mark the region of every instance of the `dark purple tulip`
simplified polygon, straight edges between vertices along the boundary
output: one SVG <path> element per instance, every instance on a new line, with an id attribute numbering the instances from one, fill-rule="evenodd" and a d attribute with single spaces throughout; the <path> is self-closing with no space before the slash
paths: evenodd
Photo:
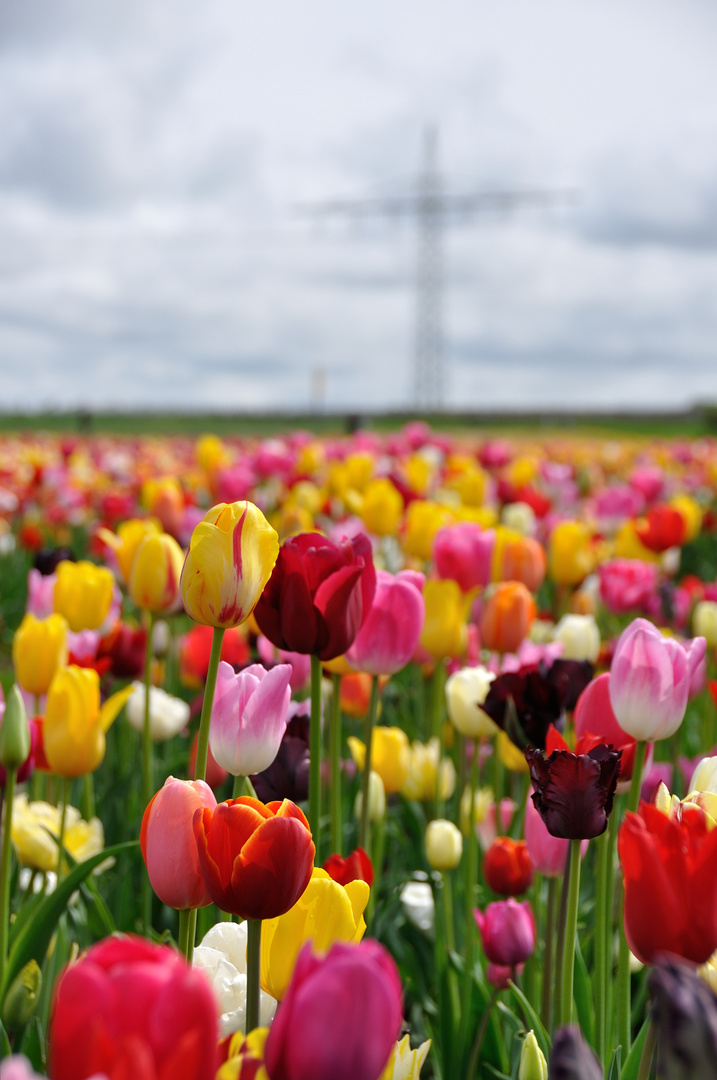
<path id="1" fill-rule="evenodd" d="M 659 1033 L 658 1046 L 658 1074 L 661 1080 L 701 1080 L 714 1075 L 717 1058 L 717 998 L 690 966 L 673 960 L 665 960 L 656 966 L 649 976 L 649 986 L 653 1001 L 653 1019 Z"/>
<path id="2" fill-rule="evenodd" d="M 493 682 L 482 708 L 522 750 L 528 745 L 544 748 L 547 731 L 551 724 L 557 725 L 564 711 L 574 709 L 581 692 L 592 679 L 593 667 L 588 661 L 558 660 L 549 667 L 542 663 L 538 665 L 527 665 L 516 672 L 508 672 L 497 676 Z M 512 703 L 519 726 L 517 730 L 511 720 Z"/>
<path id="3" fill-rule="evenodd" d="M 598 1058 L 585 1040 L 578 1026 L 570 1026 L 559 1029 L 554 1037 L 549 1064 L 549 1080 L 603 1080 L 603 1070 Z"/>
<path id="4" fill-rule="evenodd" d="M 304 715 L 296 715 L 288 724 L 274 762 L 263 773 L 252 775 L 251 780 L 259 799 L 265 803 L 286 798 L 297 803 L 308 799 L 309 767 L 309 717 Z"/>
<path id="5" fill-rule="evenodd" d="M 621 751 L 608 746 L 598 745 L 586 754 L 576 754 L 562 750 L 553 751 L 547 758 L 541 750 L 530 748 L 525 752 L 534 789 L 532 799 L 548 830 L 553 836 L 565 839 L 590 839 L 605 832 L 612 807 L 620 768 Z"/>

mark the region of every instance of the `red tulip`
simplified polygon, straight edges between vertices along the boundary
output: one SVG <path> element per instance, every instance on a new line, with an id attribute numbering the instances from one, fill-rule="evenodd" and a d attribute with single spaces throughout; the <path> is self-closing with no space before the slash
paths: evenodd
<path id="1" fill-rule="evenodd" d="M 497 837 L 485 853 L 483 864 L 484 877 L 487 884 L 493 892 L 506 896 L 515 896 L 524 893 L 532 883 L 534 876 L 534 868 L 525 840 L 514 840 L 509 837 Z"/>
<path id="2" fill-rule="evenodd" d="M 213 809 L 216 805 L 216 800 L 210 787 L 203 781 L 186 781 L 169 777 L 147 806 L 143 816 L 140 838 L 141 849 L 152 887 L 160 899 L 169 906 L 180 910 L 204 907 L 211 902 L 201 871 L 193 827 L 193 817 L 197 810 L 206 807 Z"/>
<path id="3" fill-rule="evenodd" d="M 346 858 L 336 853 L 331 855 L 323 864 L 323 868 L 333 880 L 344 886 L 355 880 L 363 880 L 371 887 L 374 879 L 374 872 L 371 860 L 363 848 L 359 847 Z"/>
<path id="4" fill-rule="evenodd" d="M 281 547 L 272 575 L 254 611 L 259 628 L 271 642 L 281 649 L 318 656 L 324 662 L 344 654 L 353 642 L 371 607 L 376 587 L 376 579 L 369 538 L 361 535 L 335 543 L 317 533 L 306 533 L 288 538 Z"/>
<path id="5" fill-rule="evenodd" d="M 402 995 L 400 979 L 394 961 L 385 949 L 375 941 L 367 940 L 359 944 L 335 943 L 323 959 L 312 954 L 310 942 L 304 946 L 298 958 L 291 982 L 270 1029 L 265 1048 L 265 1067 L 272 1080 L 377 1080 L 386 1064 L 401 1027 L 402 1017 Z"/>
<path id="6" fill-rule="evenodd" d="M 704 812 L 697 807 L 687 807 L 667 815 L 652 805 L 642 802 L 638 813 L 628 813 L 619 833 L 618 848 L 623 871 L 625 904 L 624 909 L 625 933 L 632 952 L 644 963 L 652 965 L 661 954 L 671 954 L 697 964 L 703 964 L 717 948 L 717 829 L 709 830 Z"/>
<path id="7" fill-rule="evenodd" d="M 79 961 L 66 969 L 56 987 L 49 1036 L 49 1071 L 54 1080 L 83 1080 L 100 1075 L 111 1080 L 157 1080 L 214 1080 L 217 1063 L 217 1018 L 214 994 L 204 975 L 188 966 L 174 950 L 134 937 L 111 937 L 91 947 Z"/>
<path id="8" fill-rule="evenodd" d="M 638 522 L 635 527 L 635 531 L 643 545 L 652 551 L 658 553 L 663 552 L 669 548 L 682 545 L 686 539 L 687 529 L 685 519 L 681 513 L 673 507 L 666 504 L 660 504 L 653 507 L 649 512 L 646 518 Z"/>
<path id="9" fill-rule="evenodd" d="M 242 797 L 217 804 L 215 809 L 196 810 L 194 817 L 194 831 L 199 854 L 199 862 L 209 895 L 219 908 L 247 919 L 269 919 L 282 915 L 297 902 L 310 881 L 315 850 L 307 820 L 301 810 L 289 800 L 264 804 L 253 798 Z"/>

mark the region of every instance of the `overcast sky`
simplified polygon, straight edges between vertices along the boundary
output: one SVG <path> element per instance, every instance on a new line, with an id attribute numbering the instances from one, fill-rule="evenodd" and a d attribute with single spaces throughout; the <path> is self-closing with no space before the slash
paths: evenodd
<path id="1" fill-rule="evenodd" d="M 425 125 L 437 125 L 443 190 L 455 193 L 538 188 L 579 191 L 576 203 L 454 221 L 443 233 L 446 404 L 463 408 L 672 407 L 717 397 L 717 5 L 706 0 L 398 0 L 243 0 L 0 0 L 0 371 L 3 407 L 285 408 L 310 404 L 312 371 L 324 371 L 327 408 L 395 407 L 412 402 L 417 234 L 411 220 L 324 221 L 318 228 L 294 209 L 297 203 L 409 193 L 415 189 Z"/>

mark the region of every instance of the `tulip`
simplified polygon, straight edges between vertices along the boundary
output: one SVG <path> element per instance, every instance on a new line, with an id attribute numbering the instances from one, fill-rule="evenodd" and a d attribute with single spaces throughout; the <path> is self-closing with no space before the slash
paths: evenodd
<path id="1" fill-rule="evenodd" d="M 408 737 L 401 728 L 378 725 L 373 731 L 371 769 L 380 777 L 386 794 L 394 794 L 402 789 L 408 776 L 410 761 L 410 753 Z M 353 758 L 359 770 L 363 771 L 365 760 L 365 744 L 355 737 L 350 736 L 347 741 Z"/>
<path id="2" fill-rule="evenodd" d="M 203 781 L 183 781 L 170 776 L 149 803 L 143 815 L 140 838 L 141 851 L 147 868 L 151 885 L 158 897 L 169 906 L 179 910 L 192 909 L 207 906 L 211 901 L 201 871 L 193 827 L 194 812 L 206 807 L 212 810 L 216 807 L 216 800 L 210 787 Z"/>
<path id="3" fill-rule="evenodd" d="M 550 725 L 557 723 L 563 712 L 574 709 L 579 696 L 592 677 L 593 668 L 587 661 L 566 661 L 559 659 L 553 662 L 549 668 L 543 663 L 522 666 L 516 671 L 505 672 L 494 678 L 482 708 L 520 747 L 529 744 L 543 748 Z M 515 715 L 522 731 L 516 730 L 510 719 Z"/>
<path id="4" fill-rule="evenodd" d="M 700 1080 L 714 1072 L 714 1065 L 717 1058 L 717 998 L 689 966 L 666 959 L 659 963 L 649 978 L 649 986 L 654 1005 L 654 1022 L 659 1033 L 658 1048 L 658 1074 L 661 1080 Z"/>
<path id="5" fill-rule="evenodd" d="M 30 802 L 26 793 L 22 792 L 16 796 L 13 804 L 11 833 L 13 845 L 21 866 L 47 873 L 58 870 L 59 848 L 55 838 L 59 838 L 61 821 L 61 809 L 41 801 Z M 83 862 L 104 848 L 104 834 L 102 824 L 96 816 L 88 822 L 83 820 L 75 807 L 67 805 L 65 809 L 65 826 L 63 844 L 75 862 Z"/>
<path id="6" fill-rule="evenodd" d="M 562 655 L 565 660 L 587 660 L 594 664 L 597 659 L 600 651 L 600 632 L 594 617 L 590 615 L 567 614 L 562 617 L 553 630 L 553 640 L 562 643 L 564 647 Z"/>
<path id="7" fill-rule="evenodd" d="M 106 658 L 110 661 L 108 670 L 115 677 L 121 679 L 137 679 L 143 674 L 146 654 L 147 631 L 143 628 L 134 629 L 119 620 L 112 630 L 100 640 L 97 651 L 97 661 Z"/>
<path id="8" fill-rule="evenodd" d="M 642 802 L 638 813 L 628 813 L 618 835 L 618 847 L 624 882 L 624 916 L 625 934 L 631 950 L 643 963 L 653 964 L 661 954 L 671 954 L 695 964 L 705 963 L 717 947 L 717 906 L 713 903 L 717 884 L 717 829 L 710 829 L 704 812 L 696 807 L 680 808 L 674 813 L 666 814 L 656 807 Z"/>
<path id="9" fill-rule="evenodd" d="M 53 614 L 43 619 L 38 619 L 33 615 L 28 613 L 24 617 L 13 638 L 12 649 L 13 664 L 17 680 L 24 690 L 31 694 L 38 696 L 46 694 L 50 684 L 57 670 L 66 664 L 68 657 L 67 634 L 67 622 L 61 615 Z"/>
<path id="10" fill-rule="evenodd" d="M 104 758 L 106 746 L 105 734 L 116 718 L 132 692 L 132 685 L 112 696 L 100 707 L 99 678 L 95 670 L 70 665 L 58 671 L 48 690 L 46 712 L 42 728 L 44 751 L 50 770 L 64 777 L 78 777 L 95 771 Z"/>
<path id="11" fill-rule="evenodd" d="M 424 744 L 417 740 L 412 743 L 409 752 L 407 776 L 400 790 L 404 798 L 419 801 L 435 800 L 437 790 L 440 798 L 444 801 L 450 799 L 455 789 L 455 767 L 450 757 L 440 758 L 440 743 L 438 737 L 434 737 Z"/>
<path id="12" fill-rule="evenodd" d="M 435 902 L 431 885 L 424 881 L 409 881 L 403 887 L 400 894 L 401 906 L 404 914 L 410 923 L 425 933 L 430 933 L 433 929 L 435 921 Z"/>
<path id="13" fill-rule="evenodd" d="M 335 544 L 318 533 L 307 533 L 287 539 L 280 549 L 275 568 L 257 606 L 255 616 L 262 633 L 278 648 L 317 656 L 322 660 L 330 660 L 345 653 L 353 642 L 371 607 L 376 587 L 376 578 L 369 539 L 362 535 Z"/>
<path id="14" fill-rule="evenodd" d="M 370 859 L 365 850 L 359 847 L 346 858 L 336 853 L 332 854 L 323 864 L 323 868 L 333 880 L 344 886 L 355 880 L 363 880 L 371 887 L 374 877 L 373 867 Z"/>
<path id="15" fill-rule="evenodd" d="M 522 904 L 510 898 L 503 901 L 498 901 L 488 904 L 484 913 L 474 908 L 474 916 L 481 934 L 485 955 L 492 963 L 511 968 L 526 961 L 534 951 L 536 939 L 535 923 L 530 903 L 526 900 Z"/>
<path id="16" fill-rule="evenodd" d="M 190 719 L 190 705 L 181 699 L 169 694 L 161 688 L 152 686 L 149 690 L 150 716 L 150 734 L 153 741 L 166 741 L 187 727 Z M 130 726 L 139 732 L 143 732 L 146 694 L 146 689 L 143 684 L 135 681 L 131 685 L 132 692 L 126 703 L 126 716 Z"/>
<path id="17" fill-rule="evenodd" d="M 430 1050 L 431 1040 L 429 1039 L 420 1044 L 416 1049 L 411 1049 L 410 1042 L 410 1035 L 406 1035 L 396 1043 L 392 1051 L 387 1065 L 378 1080 L 419 1080 L 421 1070 Z"/>
<path id="18" fill-rule="evenodd" d="M 618 788 L 618 793 L 629 790 L 635 758 L 636 740 L 626 734 L 620 726 L 614 714 L 610 700 L 610 672 L 604 672 L 587 684 L 577 701 L 574 714 L 575 732 L 579 743 L 583 740 L 596 739 L 605 744 L 611 744 L 615 749 L 622 750 Z M 651 761 L 651 746 L 648 753 Z"/>
<path id="19" fill-rule="evenodd" d="M 590 532 L 584 524 L 578 521 L 562 521 L 555 526 L 550 535 L 548 554 L 548 564 L 550 576 L 556 584 L 572 586 L 580 584 L 593 568 L 596 560 L 590 545 Z"/>
<path id="20" fill-rule="evenodd" d="M 512 531 L 531 538 L 536 529 L 536 515 L 531 505 L 525 502 L 515 502 L 504 505 L 501 514 L 501 524 Z"/>
<path id="21" fill-rule="evenodd" d="M 536 871 L 546 877 L 554 878 L 562 876 L 564 872 L 569 848 L 569 841 L 552 835 L 547 828 L 531 797 L 533 791 L 531 787 L 526 804 L 524 830 L 525 840 L 530 859 Z M 582 846 L 582 856 L 587 851 L 588 841 L 584 840 Z"/>
<path id="22" fill-rule="evenodd" d="M 435 536 L 442 527 L 448 525 L 451 520 L 451 515 L 446 508 L 430 501 L 416 500 L 411 502 L 406 511 L 405 522 L 405 531 L 403 539 L 403 547 L 407 554 L 426 561 L 431 558 Z"/>
<path id="23" fill-rule="evenodd" d="M 530 748 L 525 752 L 534 789 L 532 800 L 552 836 L 571 840 L 592 838 L 602 834 L 606 829 L 613 802 L 619 772 L 621 752 L 599 744 L 586 754 L 575 754 L 562 750 L 553 751 L 547 759 L 542 751 Z"/>
<path id="24" fill-rule="evenodd" d="M 468 738 L 477 739 L 489 739 L 498 731 L 497 725 L 480 706 L 484 703 L 495 675 L 482 666 L 462 668 L 450 675 L 446 682 L 445 689 L 448 716 L 458 732 Z"/>
<path id="25" fill-rule="evenodd" d="M 505 896 L 515 896 L 526 892 L 532 883 L 534 876 L 534 868 L 526 842 L 501 836 L 496 838 L 486 852 L 483 861 L 483 870 L 486 883 L 492 891 Z"/>
<path id="26" fill-rule="evenodd" d="M 91 947 L 78 961 L 68 967 L 57 983 L 50 1022 L 49 1045 L 49 1071 L 54 1080 L 80 1080 L 101 1075 L 147 1080 L 162 1076 L 183 1080 L 215 1080 L 217 1029 L 215 998 L 205 975 L 191 969 L 172 949 L 135 937 L 111 937 Z"/>
<path id="27" fill-rule="evenodd" d="M 237 626 L 245 621 L 254 609 L 272 573 L 278 555 L 278 536 L 259 509 L 250 502 L 229 503 L 213 506 L 194 530 L 181 574 L 180 587 L 185 610 L 198 623 L 224 629 Z"/>
<path id="28" fill-rule="evenodd" d="M 153 614 L 163 614 L 174 610 L 179 600 L 179 585 L 184 558 L 182 550 L 174 537 L 166 533 L 149 535 L 144 538 L 137 549 L 132 562 L 128 585 L 129 596 L 138 608 Z"/>
<path id="29" fill-rule="evenodd" d="M 261 773 L 252 776 L 251 780 L 259 798 L 265 802 L 287 798 L 297 802 L 305 800 L 308 795 L 309 766 L 308 717 L 296 713 L 288 724 L 277 755 L 272 765 Z"/>
<path id="30" fill-rule="evenodd" d="M 371 769 L 369 776 L 368 795 L 368 802 L 369 806 L 368 817 L 370 823 L 375 824 L 384 818 L 386 811 L 386 792 L 380 775 Z M 354 804 L 354 817 L 363 822 L 363 790 L 358 790 Z"/>
<path id="31" fill-rule="evenodd" d="M 522 1047 L 518 1071 L 518 1080 L 548 1080 L 548 1069 L 547 1062 L 532 1028 L 526 1036 Z"/>
<path id="32" fill-rule="evenodd" d="M 221 1037 L 226 1037 L 236 1032 L 244 1033 L 246 1024 L 247 970 L 247 922 L 239 923 L 219 922 L 209 930 L 193 953 L 193 967 L 202 971 L 211 984 L 217 999 L 219 1014 L 219 1029 Z M 262 1025 L 268 1025 L 274 1017 L 277 1005 L 276 999 L 261 990 L 259 1018 Z"/>
<path id="33" fill-rule="evenodd" d="M 307 941 L 313 941 L 314 950 L 324 953 L 337 941 L 356 943 L 362 939 L 366 929 L 364 914 L 371 890 L 365 881 L 357 879 L 345 885 L 337 883 L 324 869 L 314 868 L 308 886 L 294 906 L 281 916 L 265 921 L 262 926 L 261 955 L 261 983 L 266 991 L 279 1000 L 283 1000 L 290 982 L 300 952 Z"/>
<path id="34" fill-rule="evenodd" d="M 694 638 L 686 649 L 673 639 L 663 637 L 654 625 L 640 618 L 633 621 L 621 635 L 614 652 L 610 675 L 610 698 L 613 710 L 621 728 L 638 741 L 665 739 L 673 735 L 680 725 L 685 713 L 692 675 L 704 656 L 706 648 L 705 638 Z"/>
<path id="35" fill-rule="evenodd" d="M 514 652 L 528 634 L 537 612 L 535 601 L 528 589 L 520 582 L 502 582 L 497 585 L 486 601 L 480 620 L 480 631 L 483 644 L 486 648 L 500 652 Z"/>
<path id="36" fill-rule="evenodd" d="M 717 647 L 717 602 L 705 600 L 697 603 L 694 608 L 692 615 L 692 627 L 694 635 L 704 637 L 710 650 Z"/>
<path id="37" fill-rule="evenodd" d="M 150 536 L 158 536 L 161 530 L 157 521 L 152 518 L 136 518 L 121 522 L 115 534 L 104 528 L 97 530 L 101 540 L 109 546 L 114 553 L 123 581 L 129 585 L 134 558 L 139 548 L 145 539 Z"/>
<path id="38" fill-rule="evenodd" d="M 265 1049 L 265 1066 L 272 1080 L 376 1080 L 386 1065 L 399 1033 L 402 1019 L 402 996 L 400 980 L 394 961 L 383 947 L 373 940 L 354 945 L 336 943 L 323 959 L 315 956 L 308 943 L 299 956 L 290 986 L 270 1030 Z"/>
<path id="39" fill-rule="evenodd" d="M 436 819 L 428 823 L 425 836 L 425 848 L 427 860 L 432 869 L 443 872 L 455 869 L 459 864 L 463 850 L 463 842 L 461 833 L 455 824 L 445 819 Z"/>
<path id="40" fill-rule="evenodd" d="M 286 728 L 290 695 L 291 666 L 287 664 L 277 665 L 267 672 L 260 664 L 251 665 L 236 675 L 229 664 L 220 661 L 210 724 L 209 745 L 215 760 L 233 775 L 247 776 L 267 769 L 276 757 Z"/>
<path id="41" fill-rule="evenodd" d="M 536 593 L 540 588 L 544 580 L 547 568 L 547 562 L 544 548 L 538 541 L 527 535 L 514 540 L 510 540 L 503 546 L 498 579 L 502 581 L 515 581 L 522 582 L 531 593 Z"/>
<path id="42" fill-rule="evenodd" d="M 43 575 L 37 568 L 31 568 L 28 573 L 28 593 L 26 607 L 26 612 L 33 615 L 38 619 L 45 619 L 54 612 L 54 591 L 56 580 L 54 572 L 48 575 Z"/>
<path id="43" fill-rule="evenodd" d="M 602 1066 L 594 1052 L 585 1040 L 579 1028 L 571 1026 L 564 1026 L 557 1031 L 554 1038 L 549 1061 L 549 1080 L 603 1080 L 603 1071 Z"/>
<path id="44" fill-rule="evenodd" d="M 65 617 L 71 631 L 77 633 L 86 629 L 95 630 L 102 624 L 109 613 L 113 598 L 114 578 L 110 570 L 87 561 L 73 562 L 66 561 L 59 564 L 54 593 L 54 604 L 55 612 Z"/>
<path id="45" fill-rule="evenodd" d="M 350 665 L 360 671 L 373 675 L 392 675 L 402 669 L 411 660 L 422 631 L 425 615 L 425 605 L 422 594 L 424 575 L 411 571 L 403 571 L 395 576 L 384 571 L 378 571 L 376 575 L 376 586 L 373 602 L 353 643 L 346 654 L 346 658 Z"/>
<path id="46" fill-rule="evenodd" d="M 434 540 L 433 555 L 438 578 L 454 580 L 465 594 L 478 587 L 485 587 L 491 581 L 491 566 L 496 536 L 494 530 L 483 530 L 473 522 L 461 522 L 455 525 L 447 526 L 437 532 Z"/>
<path id="47" fill-rule="evenodd" d="M 182 684 L 192 689 L 200 689 L 206 680 L 209 668 L 212 645 L 213 632 L 211 627 L 197 624 L 181 639 L 179 663 L 180 667 L 180 677 Z M 244 630 L 239 627 L 227 628 L 223 638 L 220 659 L 235 667 L 242 667 L 250 660 L 250 651 Z"/>
<path id="48" fill-rule="evenodd" d="M 653 564 L 637 559 L 617 558 L 602 564 L 598 569 L 600 584 L 600 595 L 608 610 L 616 615 L 645 607 L 652 595 L 656 592 L 658 583 L 658 568 Z"/>
<path id="49" fill-rule="evenodd" d="M 380 478 L 370 482 L 364 492 L 360 513 L 362 519 L 368 531 L 377 536 L 396 536 L 402 515 L 404 502 L 402 496 L 390 479 L 386 478 Z"/>
<path id="50" fill-rule="evenodd" d="M 464 598 L 459 586 L 452 580 L 427 581 L 423 593 L 426 612 L 419 645 L 434 659 L 443 659 L 460 655 L 464 652 L 466 636 L 465 621 L 466 614 Z"/>
<path id="51" fill-rule="evenodd" d="M 687 528 L 685 519 L 682 513 L 675 507 L 664 504 L 652 507 L 647 516 L 636 524 L 636 532 L 642 544 L 650 550 L 657 553 L 662 553 L 670 548 L 682 545 L 687 537 Z"/>
<path id="52" fill-rule="evenodd" d="M 270 919 L 284 913 L 296 903 L 310 880 L 315 850 L 306 819 L 301 810 L 290 801 L 265 805 L 250 797 L 241 797 L 217 805 L 215 809 L 206 808 L 195 812 L 193 824 L 201 868 L 209 895 L 219 908 L 247 919 Z"/>

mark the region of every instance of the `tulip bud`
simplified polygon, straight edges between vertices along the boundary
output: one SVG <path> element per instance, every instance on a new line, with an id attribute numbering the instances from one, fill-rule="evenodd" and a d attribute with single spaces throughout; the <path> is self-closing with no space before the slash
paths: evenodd
<path id="1" fill-rule="evenodd" d="M 717 647 L 717 602 L 711 601 L 701 601 L 696 604 L 692 616 L 692 627 L 694 636 L 701 636 L 705 637 L 708 647 L 713 648 Z"/>
<path id="2" fill-rule="evenodd" d="M 603 1070 L 595 1054 L 585 1040 L 578 1026 L 570 1026 L 559 1029 L 554 1036 L 549 1065 L 549 1075 L 552 1080 L 603 1080 Z"/>
<path id="3" fill-rule="evenodd" d="M 371 770 L 369 781 L 369 821 L 374 824 L 382 820 L 386 811 L 386 797 L 383 783 L 379 774 Z M 359 789 L 354 804 L 354 815 L 357 820 L 361 821 L 363 800 L 363 793 Z"/>
<path id="4" fill-rule="evenodd" d="M 546 1058 L 541 1050 L 533 1030 L 531 1029 L 526 1036 L 522 1048 L 518 1072 L 518 1080 L 548 1080 L 548 1072 Z"/>
<path id="5" fill-rule="evenodd" d="M 426 832 L 425 840 L 426 856 L 429 864 L 434 870 L 443 871 L 448 871 L 456 868 L 460 861 L 463 847 L 462 837 L 459 829 L 451 821 L 444 819 L 437 819 L 429 823 Z"/>
<path id="6" fill-rule="evenodd" d="M 445 689 L 448 714 L 458 732 L 469 738 L 490 738 L 498 731 L 497 724 L 479 707 L 484 703 L 495 675 L 482 666 L 464 668 L 453 673 L 446 682 Z"/>
<path id="7" fill-rule="evenodd" d="M 30 753 L 31 747 L 31 736 L 26 716 L 24 703 L 17 684 L 14 684 L 8 694 L 6 707 L 0 728 L 0 763 L 4 768 L 9 770 L 18 769 L 24 762 Z"/>
<path id="8" fill-rule="evenodd" d="M 649 984 L 654 1002 L 654 1021 L 660 1034 L 658 1053 L 658 1074 L 662 1080 L 683 1080 L 706 1077 L 714 1073 L 714 1063 L 717 1058 L 717 1000 L 709 987 L 686 965 L 673 961 L 663 961 L 650 973 Z"/>
<path id="9" fill-rule="evenodd" d="M 590 615 L 567 614 L 563 616 L 555 627 L 553 633 L 553 639 L 563 643 L 563 659 L 596 661 L 600 650 L 600 634 L 594 617 Z"/>
<path id="10" fill-rule="evenodd" d="M 31 959 L 21 970 L 12 983 L 5 996 L 2 1007 L 2 1022 L 7 1031 L 15 1031 L 27 1023 L 34 1011 L 42 985 L 42 972 L 36 960 Z"/>
<path id="11" fill-rule="evenodd" d="M 425 933 L 430 933 L 433 929 L 435 921 L 435 903 L 431 886 L 426 881 L 410 881 L 401 890 L 400 899 L 404 915 L 412 924 Z"/>

